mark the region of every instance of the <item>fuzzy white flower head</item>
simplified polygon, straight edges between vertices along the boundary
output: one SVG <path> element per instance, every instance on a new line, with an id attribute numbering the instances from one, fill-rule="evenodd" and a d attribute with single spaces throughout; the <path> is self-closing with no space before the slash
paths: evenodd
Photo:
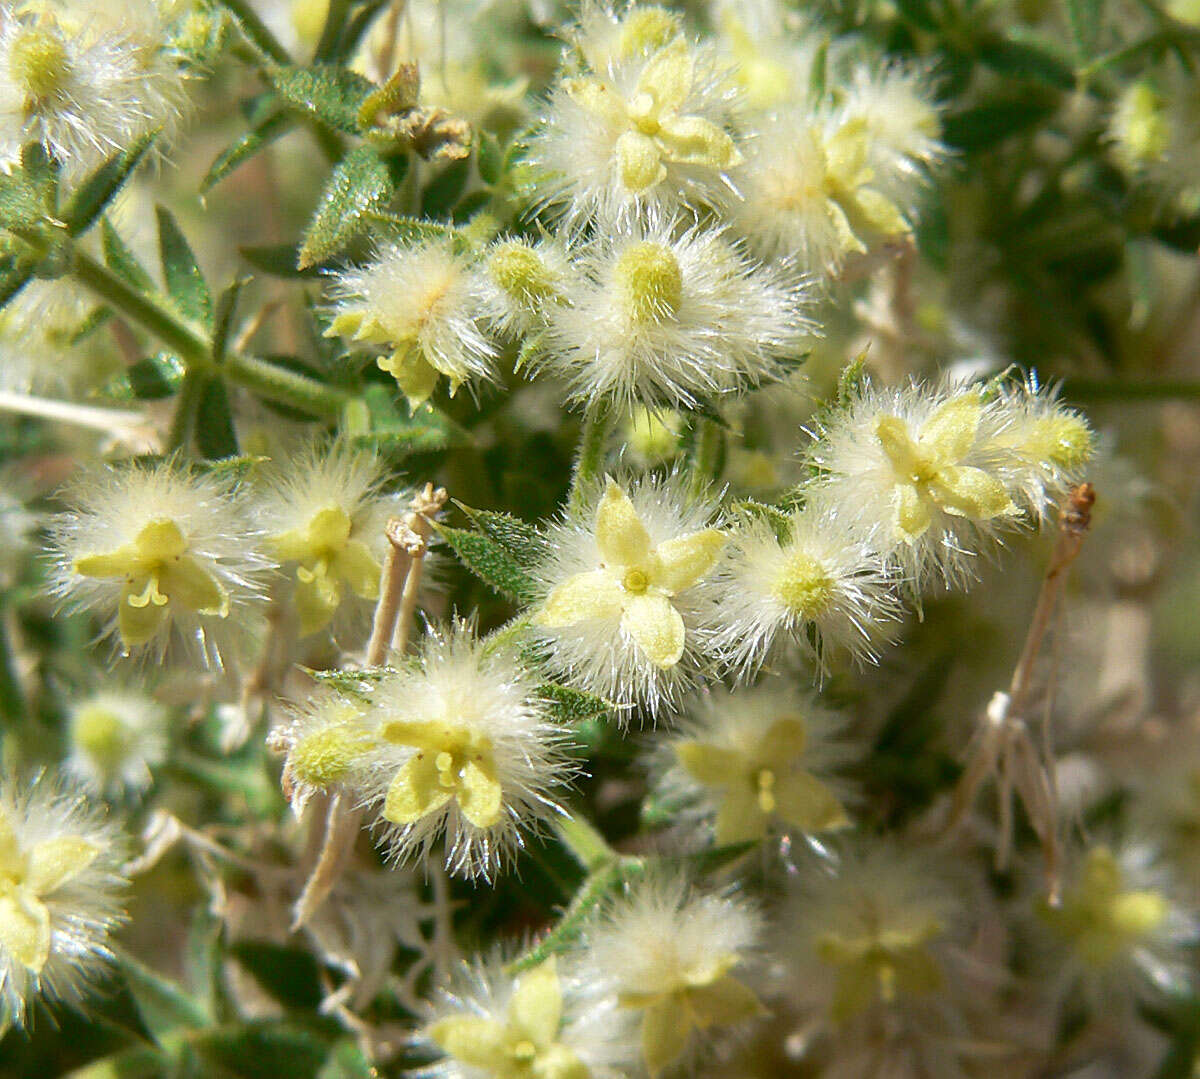
<path id="1" fill-rule="evenodd" d="M 1117 850 L 1098 843 L 1086 851 L 1072 868 L 1058 905 L 1041 904 L 1037 913 L 1060 947 L 1065 946 L 1070 960 L 1061 966 L 1058 979 L 1061 997 L 1082 987 L 1091 1003 L 1108 1009 L 1131 1004 L 1150 989 L 1178 992 L 1195 976 L 1187 964 L 1185 948 L 1200 939 L 1200 923 L 1178 903 L 1169 874 L 1148 845 L 1127 845 Z"/>
<path id="2" fill-rule="evenodd" d="M 688 710 L 682 727 L 666 741 L 659 756 L 663 770 L 661 789 L 667 804 L 679 804 L 711 825 L 716 846 L 762 840 L 772 832 L 826 833 L 849 827 L 850 821 L 843 804 L 849 785 L 835 773 L 859 754 L 842 736 L 845 719 L 817 704 L 809 694 L 797 691 L 778 678 L 755 687 L 730 691 L 719 687 L 700 695 Z"/>
<path id="3" fill-rule="evenodd" d="M 808 293 L 805 284 L 784 265 L 769 267 L 746 258 L 721 230 L 681 228 L 665 221 L 609 232 L 583 250 L 579 257 L 580 275 L 568 282 L 565 304 L 550 308 L 541 368 L 566 379 L 573 400 L 591 405 L 610 400 L 625 411 L 634 404 L 692 406 L 700 399 L 740 391 L 780 375 L 785 360 L 798 361 L 815 326 L 807 318 Z"/>
<path id="4" fill-rule="evenodd" d="M 73 704 L 69 716 L 69 740 L 71 748 L 64 767 L 90 789 L 100 792 L 141 792 L 151 784 L 153 769 L 166 759 L 168 745 L 166 708 L 147 694 L 126 689 L 101 691 Z"/>
<path id="5" fill-rule="evenodd" d="M 37 518 L 12 491 L 0 485 L 0 585 L 7 589 L 15 582 L 30 551 L 32 544 L 32 536 L 37 523 Z"/>
<path id="6" fill-rule="evenodd" d="M 95 378 L 98 357 L 95 340 L 80 343 L 77 339 L 96 303 L 67 277 L 52 281 L 32 280 L 0 311 L 0 389 L 18 393 L 54 391 L 79 391 L 89 376 Z"/>
<path id="7" fill-rule="evenodd" d="M 1028 381 L 1002 388 L 997 405 L 1006 414 L 1006 423 L 995 443 L 1009 450 L 1015 459 L 1013 481 L 1021 503 L 1039 517 L 1061 501 L 1065 494 L 1083 479 L 1083 471 L 1095 453 L 1095 437 L 1085 417 L 1057 400 L 1054 393 L 1041 391 L 1032 375 Z"/>
<path id="8" fill-rule="evenodd" d="M 374 752 L 379 748 L 379 741 L 367 719 L 366 686 L 364 682 L 361 695 L 342 693 L 325 686 L 290 708 L 290 719 L 287 724 L 272 731 L 268 738 L 269 747 L 286 754 L 281 783 L 284 794 L 298 818 L 314 794 L 349 790 L 356 798 Z"/>
<path id="9" fill-rule="evenodd" d="M 562 34 L 576 49 L 587 67 L 594 71 L 604 71 L 615 63 L 655 53 L 682 35 L 683 21 L 681 14 L 658 5 L 635 3 L 626 3 L 620 11 L 611 5 L 593 0 L 583 0 L 577 25 L 566 27 Z"/>
<path id="10" fill-rule="evenodd" d="M 561 812 L 552 797 L 571 778 L 571 768 L 563 752 L 563 733 L 553 724 L 529 674 L 514 657 L 474 639 L 469 626 L 459 623 L 445 631 L 429 630 L 418 656 L 384 678 L 372 690 L 366 720 L 380 746 L 370 759 L 364 799 L 380 809 L 380 822 L 392 855 L 398 860 L 427 855 L 438 838 L 444 835 L 447 867 L 457 875 L 491 877 L 523 843 L 522 833 Z"/>
<path id="11" fill-rule="evenodd" d="M 745 107 L 751 114 L 782 107 L 793 108 L 809 94 L 814 57 L 822 40 L 821 35 L 800 22 L 801 17 L 777 0 L 719 0 L 712 5 L 720 50 L 733 61 L 732 76 L 743 91 Z"/>
<path id="12" fill-rule="evenodd" d="M 727 202 L 734 192 L 727 174 L 742 163 L 742 154 L 728 130 L 737 93 L 712 50 L 677 37 L 660 49 L 612 61 L 605 69 L 564 78 L 553 91 L 543 122 L 531 145 L 531 160 L 539 172 L 535 194 L 545 203 L 563 212 L 568 227 L 574 229 L 594 220 L 628 222 L 650 209 L 668 212 L 682 205 L 696 207 Z"/>
<path id="13" fill-rule="evenodd" d="M 378 358 L 379 368 L 392 374 L 414 408 L 431 397 L 441 376 L 447 377 L 452 395 L 462 384 L 491 378 L 496 351 L 478 325 L 479 283 L 470 259 L 455 250 L 451 241 L 438 239 L 411 246 L 394 245 L 381 250 L 369 264 L 337 274 L 333 290 L 334 315 L 327 334 L 386 348 L 388 354 Z"/>
<path id="14" fill-rule="evenodd" d="M 611 478 L 549 529 L 537 575 L 544 598 L 537 606 L 533 627 L 545 645 L 547 667 L 568 682 L 622 705 L 642 704 L 652 717 L 671 702 L 712 659 L 707 639 L 709 620 L 709 578 L 726 539 L 723 533 L 712 527 L 713 509 L 704 503 L 688 501 L 681 479 L 647 476 L 623 486 Z"/>
<path id="15" fill-rule="evenodd" d="M 137 138 L 162 126 L 178 109 L 182 76 L 164 56 L 161 27 L 156 20 L 111 17 L 115 6 L 94 4 L 15 3 L 0 11 L 0 157 L 12 160 L 25 142 L 37 141 L 73 174 L 85 172 L 111 153 L 129 148 Z M 134 13 L 147 5 L 120 5 Z"/>
<path id="16" fill-rule="evenodd" d="M 256 507 L 266 550 L 284 565 L 289 576 L 294 577 L 294 599 L 301 636 L 324 630 L 340 614 L 351 614 L 356 606 L 360 613 L 378 598 L 382 567 L 387 552 L 386 523 L 404 499 L 383 491 L 388 476 L 383 461 L 371 451 L 358 449 L 345 441 L 325 445 L 313 444 L 277 464 L 262 476 Z"/>
<path id="17" fill-rule="evenodd" d="M 123 653 L 152 652 L 161 658 L 171 645 L 198 652 L 203 660 L 219 667 L 223 649 L 245 629 L 246 616 L 259 596 L 259 580 L 267 564 L 257 549 L 258 534 L 248 521 L 244 500 L 232 482 L 213 473 L 193 472 L 168 461 L 85 471 L 63 492 L 68 508 L 52 526 L 52 545 L 56 557 L 54 589 L 72 608 L 91 611 L 108 620 L 107 631 L 119 637 Z"/>
<path id="18" fill-rule="evenodd" d="M 756 670 L 784 639 L 812 658 L 823 673 L 829 648 L 845 649 L 857 660 L 875 660 L 877 643 L 887 638 L 889 628 L 899 619 L 901 608 L 894 589 L 895 579 L 873 546 L 838 507 L 817 497 L 792 513 L 786 523 L 786 534 L 781 536 L 771 520 L 749 513 L 732 535 L 716 581 L 717 602 L 722 614 L 716 641 L 732 667 L 743 674 Z"/>
<path id="19" fill-rule="evenodd" d="M 741 1027 L 765 1013 L 757 997 L 744 981 L 746 966 L 753 960 L 763 931 L 759 914 L 743 900 L 728 895 L 706 894 L 693 890 L 682 876 L 646 876 L 627 886 L 626 893 L 608 904 L 595 926 L 586 933 L 585 976 L 597 992 L 616 995 L 619 1006 L 639 1016 L 642 1061 L 653 1078 L 696 1050 L 704 1034 Z"/>
<path id="20" fill-rule="evenodd" d="M 911 232 L 911 222 L 891 191 L 886 193 L 871 162 L 876 149 L 870 127 L 864 117 L 847 117 L 838 111 L 822 109 L 784 113 L 764 123 L 738 179 L 745 197 L 730 210 L 733 223 L 760 257 L 794 256 L 805 271 L 817 275 L 835 275 L 847 257 L 905 237 Z"/>
<path id="21" fill-rule="evenodd" d="M 1124 171 L 1135 176 L 1152 176 L 1161 171 L 1171 147 L 1174 135 L 1166 101 L 1149 80 L 1138 80 L 1126 87 L 1116 99 L 1109 120 L 1107 135 L 1113 157 Z"/>
<path id="22" fill-rule="evenodd" d="M 533 242 L 520 238 L 495 241 L 483 257 L 480 278 L 481 303 L 484 319 L 501 337 L 519 339 L 544 327 L 547 314 L 552 308 L 566 301 L 566 285 L 575 272 L 562 247 L 549 238 Z"/>
<path id="23" fill-rule="evenodd" d="M 878 389 L 866 384 L 850 402 L 825 417 L 808 452 L 808 462 L 819 471 L 823 496 L 846 512 L 917 587 L 937 575 L 949 583 L 966 577 L 970 557 L 1003 526 L 1018 526 L 1022 519 L 1008 487 L 1012 480 L 1012 454 L 1000 441 L 1007 413 L 977 387 L 932 388 L 913 383 L 896 389 Z"/>
<path id="24" fill-rule="evenodd" d="M 925 181 L 929 172 L 944 161 L 948 151 L 941 140 L 942 128 L 940 113 L 928 84 L 928 77 L 921 69 L 900 63 L 858 64 L 851 72 L 840 108 L 842 123 L 863 123 L 869 147 L 870 165 L 875 174 L 875 183 L 902 206 L 909 207 L 916 186 Z"/>
<path id="25" fill-rule="evenodd" d="M 113 830 L 79 793 L 42 773 L 30 783 L 7 775 L 0 783 L 0 1028 L 10 1021 L 22 1025 L 32 997 L 75 1002 L 112 959 L 109 936 L 125 917 L 119 900 L 127 883 L 120 872 L 123 851 Z"/>
<path id="26" fill-rule="evenodd" d="M 505 973 L 499 955 L 465 966 L 453 986 L 443 989 L 421 1036 L 445 1055 L 427 1070 L 428 1076 L 449 1079 L 614 1079 L 628 1075 L 635 1051 L 627 1017 L 609 1001 L 584 999 L 569 966 L 553 956 L 515 976 Z"/>
<path id="27" fill-rule="evenodd" d="M 828 1025 L 839 1026 L 878 1008 L 901 1010 L 945 989 L 948 975 L 944 947 L 962 934 L 964 895 L 940 863 L 894 839 L 862 841 L 840 856 L 835 867 L 823 867 L 801 879 L 775 924 L 779 947 L 787 963 L 787 991 L 798 995 L 801 1008 L 817 1012 Z"/>

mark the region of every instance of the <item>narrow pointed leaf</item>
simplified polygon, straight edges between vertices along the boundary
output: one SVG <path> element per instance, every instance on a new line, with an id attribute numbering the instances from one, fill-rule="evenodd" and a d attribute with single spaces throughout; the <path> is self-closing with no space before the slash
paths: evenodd
<path id="1" fill-rule="evenodd" d="M 130 248 L 126 245 L 109 220 L 105 217 L 101 223 L 101 234 L 102 248 L 106 265 L 133 287 L 146 294 L 152 294 L 158 291 L 155 282 Z"/>
<path id="2" fill-rule="evenodd" d="M 294 125 L 294 115 L 282 110 L 272 113 L 238 138 L 217 156 L 201 182 L 199 190 L 201 194 L 206 193 L 222 180 L 289 130 Z"/>
<path id="3" fill-rule="evenodd" d="M 196 259 L 186 239 L 169 211 L 160 205 L 156 209 L 158 222 L 159 246 L 163 272 L 168 293 L 180 313 L 207 327 L 212 327 L 213 312 L 211 296 Z"/>
<path id="4" fill-rule="evenodd" d="M 88 229 L 104 211 L 136 169 L 153 142 L 155 134 L 145 136 L 124 152 L 115 155 L 93 172 L 75 191 L 59 215 L 72 237 L 80 235 Z"/>
<path id="5" fill-rule="evenodd" d="M 311 67 L 279 66 L 268 73 L 268 78 L 282 100 L 290 107 L 314 118 L 334 130 L 350 134 L 359 134 L 358 111 L 363 101 L 376 87 L 363 76 L 348 69 L 330 65 L 319 64 Z"/>

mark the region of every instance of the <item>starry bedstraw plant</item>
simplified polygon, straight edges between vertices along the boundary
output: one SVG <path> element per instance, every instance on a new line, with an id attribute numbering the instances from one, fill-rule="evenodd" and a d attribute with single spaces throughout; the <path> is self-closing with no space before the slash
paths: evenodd
<path id="1" fill-rule="evenodd" d="M 1196 491 L 1186 466 L 1140 480 L 1198 444 L 1188 408 L 1149 412 L 1164 397 L 1200 400 L 1189 371 L 1200 223 L 1197 20 L 1187 4 L 861 5 L 610 0 L 455 5 L 443 0 L 25 0 L 0 5 L 0 410 L 0 885 L 0 1058 L 29 1074 L 600 1079 L 797 1074 L 920 1076 L 1075 1069 L 1182 1074 L 1195 1043 L 1197 904 L 1186 888 L 1189 779 L 1149 793 L 1135 773 L 1200 769 L 1182 643 L 1150 653 L 1195 573 L 1183 523 Z"/>

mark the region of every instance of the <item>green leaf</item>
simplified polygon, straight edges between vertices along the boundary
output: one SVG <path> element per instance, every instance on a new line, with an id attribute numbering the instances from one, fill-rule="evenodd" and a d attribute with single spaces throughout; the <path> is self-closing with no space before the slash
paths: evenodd
<path id="1" fill-rule="evenodd" d="M 257 271 L 272 276 L 287 279 L 319 279 L 321 275 L 319 270 L 314 267 L 299 269 L 300 245 L 294 244 L 241 247 L 238 254 Z"/>
<path id="2" fill-rule="evenodd" d="M 148 295 L 158 292 L 156 284 L 132 251 L 124 242 L 108 218 L 103 218 L 101 224 L 102 249 L 107 266 L 137 290 Z"/>
<path id="3" fill-rule="evenodd" d="M 749 852 L 758 848 L 762 844 L 757 839 L 702 850 L 691 858 L 694 873 L 699 876 L 705 876 L 733 863 Z"/>
<path id="4" fill-rule="evenodd" d="M 1104 20 L 1104 0 L 1066 0 L 1067 15 L 1075 45 L 1077 56 L 1082 60 L 1090 60 L 1095 56 L 1099 42 Z"/>
<path id="5" fill-rule="evenodd" d="M 111 157 L 79 185 L 59 215 L 72 237 L 79 236 L 89 228 L 103 212 L 133 173 L 152 144 L 155 136 L 153 134 L 145 136 L 128 149 Z"/>
<path id="6" fill-rule="evenodd" d="M 502 512 L 474 509 L 455 500 L 456 504 L 476 528 L 506 548 L 520 562 L 528 564 L 534 560 L 546 541 L 534 526 L 512 515 Z"/>
<path id="7" fill-rule="evenodd" d="M 214 363 L 219 365 L 224 359 L 239 297 L 248 279 L 238 278 L 223 291 L 218 299 L 214 324 L 212 355 Z"/>
<path id="8" fill-rule="evenodd" d="M 117 959 L 118 967 L 137 1004 L 146 1027 L 160 1043 L 164 1036 L 182 1028 L 193 1029 L 207 1026 L 212 1018 L 198 1002 L 178 984 L 150 969 L 128 954 L 119 953 Z"/>
<path id="9" fill-rule="evenodd" d="M 23 169 L 16 169 L 9 173 L 0 172 L 0 227 L 14 230 L 31 231 L 37 229 L 44 223 L 47 211 L 42 193 Z"/>
<path id="10" fill-rule="evenodd" d="M 496 137 L 490 132 L 480 131 L 476 149 L 478 170 L 480 177 L 490 186 L 496 186 L 503 177 L 505 156 L 503 148 Z"/>
<path id="11" fill-rule="evenodd" d="M 980 60 L 995 71 L 1019 78 L 1040 81 L 1062 90 L 1072 90 L 1075 84 L 1075 75 L 1071 66 L 1042 45 L 1011 39 L 997 38 L 981 44 L 978 55 Z"/>
<path id="12" fill-rule="evenodd" d="M 471 164 L 469 158 L 464 158 L 447 164 L 422 190 L 422 206 L 424 215 L 431 218 L 449 218 L 453 210 L 464 194 L 469 177 Z"/>
<path id="13" fill-rule="evenodd" d="M 202 181 L 199 189 L 201 194 L 206 193 L 240 166 L 287 132 L 294 125 L 294 116 L 286 111 L 280 110 L 270 114 L 238 138 L 216 157 Z"/>
<path id="14" fill-rule="evenodd" d="M 271 69 L 267 74 L 268 79 L 282 100 L 290 107 L 314 118 L 332 129 L 349 134 L 359 134 L 358 111 L 364 99 L 375 90 L 374 84 L 363 76 L 346 68 L 333 65 L 318 64 L 311 67 L 281 66 Z"/>
<path id="15" fill-rule="evenodd" d="M 995 101 L 949 113 L 944 122 L 944 138 L 949 146 L 969 152 L 977 152 L 989 149 L 1008 138 L 1037 126 L 1055 110 L 1055 104 L 1041 101 L 1025 100 Z"/>
<path id="16" fill-rule="evenodd" d="M 370 224 L 382 226 L 390 232 L 390 238 L 403 243 L 416 243 L 436 239 L 447 239 L 462 240 L 461 233 L 451 225 L 376 211 L 370 211 L 365 215 Z"/>
<path id="17" fill-rule="evenodd" d="M 280 1076 L 289 1079 L 316 1079 L 328 1056 L 330 1044 L 314 1031 L 293 1023 L 271 1020 L 263 1020 L 227 1027 L 210 1029 L 189 1040 L 201 1061 L 201 1075 L 211 1075 L 213 1069 L 240 1079 L 261 1079 L 265 1076 Z"/>
<path id="18" fill-rule="evenodd" d="M 378 1074 L 363 1053 L 356 1041 L 347 1038 L 334 1046 L 327 1061 L 318 1074 L 318 1079 L 378 1079 Z"/>
<path id="19" fill-rule="evenodd" d="M 470 444 L 471 434 L 446 415 L 427 403 L 411 414 L 397 407 L 390 389 L 377 383 L 366 387 L 362 400 L 366 407 L 370 431 L 355 438 L 356 444 L 377 449 L 393 456 L 438 452 L 456 446 Z"/>
<path id="20" fill-rule="evenodd" d="M 28 260 L 9 258 L 0 261 L 0 309 L 18 294 L 33 277 L 34 264 Z"/>
<path id="21" fill-rule="evenodd" d="M 513 556 L 509 550 L 484 533 L 454 528 L 435 523 L 434 527 L 441 538 L 449 544 L 463 564 L 498 592 L 518 602 L 533 603 L 537 597 L 537 587 L 527 571 Z"/>
<path id="22" fill-rule="evenodd" d="M 265 940 L 243 940 L 230 945 L 229 952 L 268 994 L 287 1008 L 316 1009 L 323 998 L 319 966 L 312 953 L 296 948 L 291 948 Z"/>
<path id="23" fill-rule="evenodd" d="M 368 211 L 381 209 L 393 195 L 407 166 L 407 158 L 384 159 L 369 145 L 363 144 L 352 151 L 335 167 L 326 183 L 313 219 L 304 236 L 297 265 L 302 270 L 340 253 L 360 234 L 366 223 L 364 216 Z"/>
<path id="24" fill-rule="evenodd" d="M 897 0 L 896 5 L 902 17 L 915 26 L 923 30 L 933 32 L 938 29 L 938 20 L 934 13 L 933 8 L 929 0 Z"/>
<path id="25" fill-rule="evenodd" d="M 285 64 L 291 63 L 289 55 L 247 0 L 217 0 L 235 19 L 248 40 L 254 45 L 268 58 L 278 63 Z"/>
<path id="26" fill-rule="evenodd" d="M 777 539 L 784 541 L 789 536 L 791 529 L 791 519 L 788 513 L 779 507 L 754 500 L 748 499 L 735 502 L 730 508 L 736 513 L 740 512 L 764 521 L 771 527 Z"/>
<path id="27" fill-rule="evenodd" d="M 219 460 L 239 456 L 238 444 L 227 390 L 223 379 L 215 376 L 206 382 L 202 390 L 197 410 L 194 435 L 197 448 L 203 457 L 210 460 Z"/>
<path id="28" fill-rule="evenodd" d="M 617 704 L 599 696 L 584 691 L 550 682 L 540 684 L 536 693 L 548 702 L 551 712 L 556 720 L 565 725 L 574 725 L 593 719 L 610 716 L 621 708 Z"/>
<path id="29" fill-rule="evenodd" d="M 208 328 L 212 327 L 213 313 L 211 295 L 193 252 L 171 213 L 161 205 L 156 208 L 159 239 L 159 247 L 164 279 L 169 296 L 180 313 Z"/>
<path id="30" fill-rule="evenodd" d="M 159 352 L 153 356 L 139 360 L 111 379 L 96 391 L 96 396 L 112 401 L 157 400 L 172 396 L 179 390 L 185 371 L 185 365 L 179 357 L 170 352 Z"/>

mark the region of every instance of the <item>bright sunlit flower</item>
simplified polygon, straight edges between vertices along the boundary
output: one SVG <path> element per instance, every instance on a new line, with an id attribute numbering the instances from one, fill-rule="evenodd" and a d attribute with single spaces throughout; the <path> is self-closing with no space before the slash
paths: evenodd
<path id="1" fill-rule="evenodd" d="M 567 282 L 575 272 L 561 246 L 549 239 L 532 242 L 521 239 L 504 239 L 493 244 L 483 258 L 481 277 L 481 298 L 485 320 L 504 338 L 521 338 L 543 327 L 550 309 L 567 301 Z"/>
<path id="2" fill-rule="evenodd" d="M 147 694 L 126 689 L 101 691 L 75 703 L 70 712 L 68 730 L 71 749 L 64 766 L 88 787 L 99 792 L 140 792 L 151 784 L 153 770 L 167 758 L 167 709 Z"/>
<path id="3" fill-rule="evenodd" d="M 451 395 L 463 384 L 491 378 L 496 351 L 478 325 L 479 285 L 471 260 L 456 252 L 449 240 L 432 240 L 410 247 L 395 245 L 382 249 L 369 264 L 337 274 L 333 291 L 333 317 L 327 334 L 384 348 L 388 352 L 377 360 L 379 368 L 392 374 L 413 408 L 424 403 L 433 393 L 441 377 L 447 378 Z"/>
<path id="4" fill-rule="evenodd" d="M 994 402 L 985 401 L 979 388 L 929 389 L 914 384 L 894 390 L 864 389 L 851 404 L 827 417 L 808 452 L 809 461 L 821 472 L 820 482 L 829 500 L 843 510 L 917 583 L 940 573 L 947 581 L 962 575 L 966 559 L 1001 526 L 1021 522 L 1007 484 L 1012 456 L 998 440 L 1005 423 L 1005 412 Z"/>
<path id="5" fill-rule="evenodd" d="M 678 797 L 712 823 L 714 842 L 719 846 L 764 839 L 771 831 L 819 833 L 841 830 L 851 823 L 843 804 L 847 784 L 833 773 L 855 756 L 853 747 L 840 737 L 844 720 L 777 679 L 759 686 L 731 691 L 719 688 L 698 696 L 682 727 L 666 741 L 662 755 L 667 766 L 663 781 L 664 796 L 673 804 Z"/>
<path id="6" fill-rule="evenodd" d="M 857 659 L 875 659 L 876 647 L 901 614 L 892 576 L 871 542 L 849 521 L 844 511 L 816 500 L 791 513 L 785 537 L 778 535 L 770 520 L 748 514 L 733 533 L 716 584 L 722 624 L 716 640 L 734 669 L 744 673 L 757 669 L 784 638 L 813 659 L 823 671 L 828 648 L 844 648 Z"/>
<path id="7" fill-rule="evenodd" d="M 714 5 L 718 45 L 732 62 L 732 76 L 743 90 L 746 109 L 752 113 L 781 108 L 802 107 L 810 91 L 813 57 L 822 41 L 820 33 L 802 24 L 800 15 L 777 0 L 722 0 Z"/>
<path id="8" fill-rule="evenodd" d="M 380 579 L 387 548 L 385 525 L 404 497 L 384 492 L 387 475 L 383 462 L 373 453 L 344 442 L 323 446 L 315 445 L 275 465 L 262 479 L 263 489 L 256 503 L 267 549 L 294 578 L 294 601 L 302 636 L 327 628 L 337 614 L 357 599 L 371 604 L 378 598 Z"/>
<path id="9" fill-rule="evenodd" d="M 538 366 L 567 380 L 573 399 L 590 405 L 609 399 L 624 410 L 634 404 L 680 406 L 717 395 L 745 390 L 779 375 L 786 361 L 799 362 L 815 326 L 805 315 L 809 297 L 806 287 L 784 264 L 772 268 L 747 259 L 721 231 L 679 227 L 661 222 L 611 231 L 578 254 L 580 272 L 566 288 L 566 303 L 550 309 L 545 351 Z"/>
<path id="10" fill-rule="evenodd" d="M 695 892 L 681 877 L 649 877 L 628 886 L 628 892 L 608 905 L 597 925 L 587 933 L 586 977 L 598 990 L 616 995 L 619 1006 L 638 1015 L 642 1061 L 653 1078 L 701 1047 L 705 1036 L 743 1026 L 766 1013 L 755 993 L 743 980 L 762 933 L 759 915 L 745 902 L 734 897 Z"/>
<path id="11" fill-rule="evenodd" d="M 53 524 L 53 545 L 56 555 L 55 591 L 76 609 L 89 610 L 109 620 L 108 632 L 118 635 L 124 655 L 139 650 L 163 654 L 171 644 L 196 649 L 209 664 L 220 665 L 222 646 L 245 627 L 247 608 L 256 600 L 265 561 L 256 548 L 258 533 L 248 522 L 243 499 L 231 482 L 215 473 L 189 471 L 168 460 L 153 464 L 136 464 L 84 472 L 63 494 L 69 508 Z"/>
<path id="12" fill-rule="evenodd" d="M 728 199 L 733 192 L 726 174 L 742 162 L 742 154 L 728 131 L 735 92 L 711 49 L 677 37 L 658 50 L 611 61 L 606 68 L 563 78 L 554 91 L 533 147 L 533 158 L 542 171 L 536 193 L 545 202 L 562 208 L 572 229 L 594 219 L 629 221 L 647 208 L 671 210 L 682 204 L 695 207 Z"/>
<path id="13" fill-rule="evenodd" d="M 915 185 L 927 179 L 928 173 L 945 159 L 947 151 L 941 140 L 942 128 L 940 113 L 928 85 L 928 77 L 919 69 L 898 63 L 858 64 L 851 73 L 841 108 L 843 124 L 863 122 L 869 150 L 869 162 L 877 185 L 902 206 L 907 206 L 912 200 Z"/>
<path id="14" fill-rule="evenodd" d="M 682 689 L 706 648 L 700 626 L 706 616 L 704 580 L 711 574 L 726 539 L 722 532 L 706 525 L 713 519 L 708 506 L 686 503 L 675 483 L 648 478 L 623 487 L 610 477 L 597 501 L 594 497 L 549 531 L 546 560 L 539 570 L 545 597 L 534 615 L 534 625 L 546 644 L 548 667 L 571 682 L 618 703 L 643 703 L 652 715 Z"/>
<path id="15" fill-rule="evenodd" d="M 390 851 L 396 859 L 427 855 L 438 837 L 445 836 L 447 868 L 458 875 L 490 877 L 523 844 L 522 833 L 560 812 L 552 796 L 570 777 L 570 768 L 562 753 L 563 734 L 550 720 L 532 679 L 513 657 L 475 641 L 467 626 L 459 624 L 444 632 L 430 630 L 416 659 L 404 663 L 373 687 L 366 719 L 380 746 L 370 763 L 367 798 L 378 807 Z"/>
<path id="16" fill-rule="evenodd" d="M 120 873 L 122 850 L 113 831 L 78 793 L 42 775 L 27 783 L 10 776 L 0 782 L 0 1027 L 9 1021 L 22 1025 L 32 997 L 75 1002 L 111 960 L 110 932 L 125 919 L 119 900 L 126 883 Z"/>
<path id="17" fill-rule="evenodd" d="M 593 0 L 583 0 L 577 25 L 566 28 L 565 35 L 593 71 L 605 71 L 612 64 L 656 52 L 680 37 L 683 29 L 681 14 L 659 5 L 629 3 L 619 12 L 611 5 Z"/>
<path id="18" fill-rule="evenodd" d="M 514 977 L 505 974 L 497 962 L 477 962 L 463 971 L 458 984 L 443 993 L 432 1022 L 425 1027 L 422 1036 L 444 1054 L 428 1073 L 446 1079 L 475 1079 L 484 1075 L 498 1079 L 611 1079 L 627 1074 L 634 1050 L 625 1018 L 608 1002 L 583 1001 L 572 989 L 555 956 Z"/>

